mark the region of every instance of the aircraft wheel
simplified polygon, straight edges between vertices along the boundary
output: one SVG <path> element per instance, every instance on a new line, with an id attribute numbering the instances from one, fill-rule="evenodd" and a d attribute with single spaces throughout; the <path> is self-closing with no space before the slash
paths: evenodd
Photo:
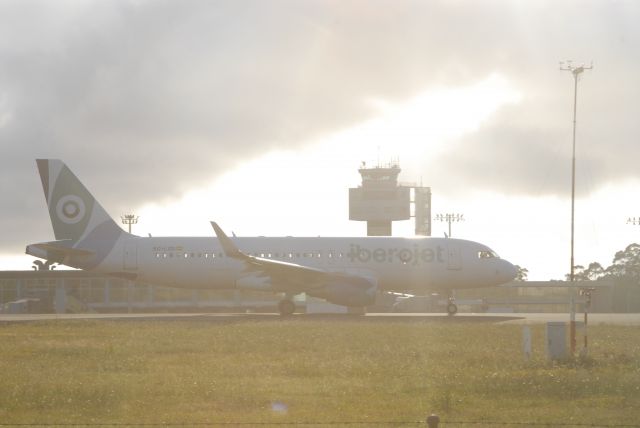
<path id="1" fill-rule="evenodd" d="M 458 310 L 457 305 L 454 303 L 449 303 L 447 306 L 447 314 L 450 316 L 452 316 L 456 314 Z"/>
<path id="2" fill-rule="evenodd" d="M 278 308 L 281 316 L 287 316 L 292 315 L 295 311 L 295 305 L 292 300 L 285 299 L 281 300 L 278 304 Z"/>

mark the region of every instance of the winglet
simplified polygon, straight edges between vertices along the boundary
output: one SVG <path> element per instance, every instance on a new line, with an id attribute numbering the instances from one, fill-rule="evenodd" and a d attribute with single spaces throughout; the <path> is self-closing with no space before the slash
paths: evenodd
<path id="1" fill-rule="evenodd" d="M 217 237 L 221 244 L 226 256 L 234 258 L 246 258 L 247 256 L 239 250 L 229 237 L 222 230 L 217 223 L 212 221 L 211 224 L 215 232 Z"/>

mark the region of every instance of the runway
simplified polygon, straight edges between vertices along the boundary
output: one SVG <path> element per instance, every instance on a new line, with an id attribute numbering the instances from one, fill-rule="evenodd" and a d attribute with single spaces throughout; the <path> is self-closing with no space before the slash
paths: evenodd
<path id="1" fill-rule="evenodd" d="M 328 321 L 337 320 L 350 320 L 362 322 L 420 322 L 491 323 L 516 324 L 544 324 L 548 322 L 569 321 L 569 314 L 553 313 L 518 313 L 500 314 L 484 313 L 480 314 L 464 313 L 451 317 L 444 314 L 402 313 L 371 313 L 363 316 L 338 314 L 297 314 L 284 318 L 277 314 L 235 313 L 144 313 L 122 314 L 97 314 L 0 314 L 0 323 L 78 320 L 144 321 L 184 321 L 217 322 L 227 323 L 232 322 L 264 322 L 286 320 L 312 321 L 324 320 Z M 640 326 L 640 314 L 599 314 L 589 314 L 588 321 L 590 325 L 615 325 Z M 576 314 L 576 321 L 583 322 L 583 314 Z"/>

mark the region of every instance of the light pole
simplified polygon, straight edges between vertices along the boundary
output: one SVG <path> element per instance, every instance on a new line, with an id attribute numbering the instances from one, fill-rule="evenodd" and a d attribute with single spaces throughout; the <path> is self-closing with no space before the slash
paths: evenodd
<path id="1" fill-rule="evenodd" d="M 592 64 L 588 67 L 583 65 L 577 66 L 573 66 L 571 59 L 565 62 L 560 62 L 560 71 L 569 71 L 573 74 L 574 80 L 574 95 L 573 118 L 572 156 L 572 178 L 571 201 L 571 240 L 570 281 L 572 286 L 574 282 L 574 232 L 575 228 L 574 224 L 575 210 L 575 173 L 576 159 L 575 155 L 576 151 L 576 132 L 577 100 L 578 78 L 581 73 L 585 70 L 589 70 L 593 68 Z M 576 345 L 575 330 L 575 299 L 574 297 L 575 291 L 572 287 L 570 303 L 571 308 L 570 321 L 570 334 L 571 350 L 572 356 L 575 352 Z"/>
<path id="2" fill-rule="evenodd" d="M 132 228 L 132 225 L 138 223 L 139 216 L 137 216 L 132 214 L 129 214 L 121 216 L 122 222 L 124 224 L 128 225 L 128 231 L 131 235 Z"/>
<path id="3" fill-rule="evenodd" d="M 447 222 L 448 224 L 448 237 L 452 237 L 452 231 L 451 226 L 452 222 L 460 222 L 464 221 L 464 217 L 463 214 L 451 213 L 447 213 L 445 214 L 438 214 L 435 216 L 435 220 L 438 221 Z"/>

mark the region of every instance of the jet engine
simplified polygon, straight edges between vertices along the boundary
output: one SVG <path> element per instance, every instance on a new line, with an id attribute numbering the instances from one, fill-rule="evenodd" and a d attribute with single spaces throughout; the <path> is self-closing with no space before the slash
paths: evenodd
<path id="1" fill-rule="evenodd" d="M 377 288 L 377 284 L 373 281 L 363 277 L 346 275 L 338 275 L 331 278 L 321 286 L 310 290 L 306 290 L 306 294 L 315 297 L 321 298 L 338 305 L 359 307 L 372 305 L 375 301 Z"/>

